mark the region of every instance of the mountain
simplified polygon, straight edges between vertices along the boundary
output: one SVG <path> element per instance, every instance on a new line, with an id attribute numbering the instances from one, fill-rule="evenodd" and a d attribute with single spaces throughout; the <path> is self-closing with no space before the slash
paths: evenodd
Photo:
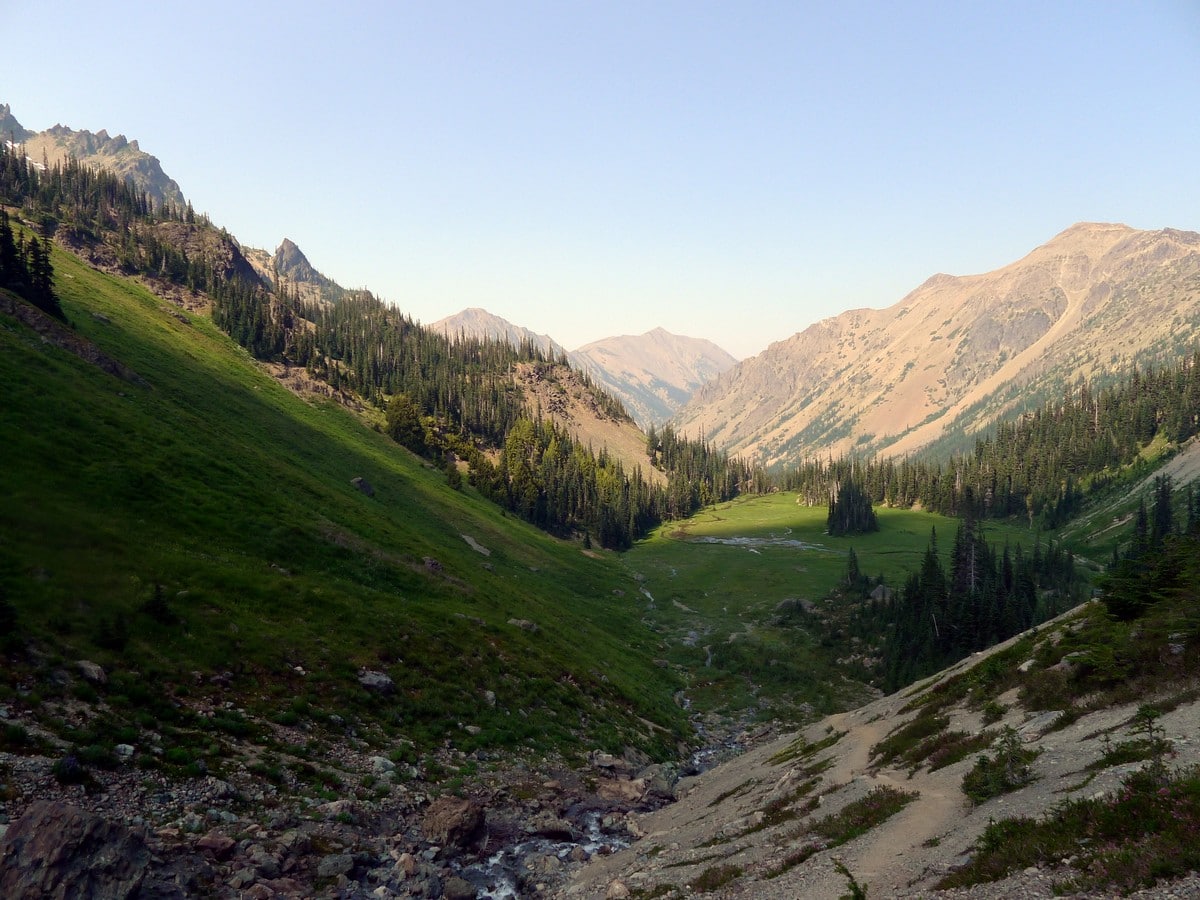
<path id="1" fill-rule="evenodd" d="M 76 131 L 60 124 L 41 132 L 34 132 L 22 127 L 12 114 L 10 106 L 0 104 L 0 137 L 21 147 L 35 166 L 52 165 L 72 157 L 87 166 L 103 169 L 131 180 L 158 204 L 171 203 L 182 209 L 188 204 L 178 184 L 166 174 L 157 158 L 141 150 L 137 140 L 129 141 L 121 133 L 112 138 L 105 129 L 98 132 Z"/>
<path id="2" fill-rule="evenodd" d="M 996 419 L 1058 395 L 1079 377 L 1115 374 L 1130 362 L 1167 361 L 1188 350 L 1200 333 L 1200 234 L 1172 229 L 1142 231 L 1118 224 L 1081 223 L 1069 228 L 1022 259 L 990 273 L 967 276 L 935 275 L 890 308 L 852 310 L 822 321 L 750 358 L 701 388 L 672 422 L 684 433 L 698 433 L 721 448 L 769 465 L 793 463 L 816 454 L 867 453 L 902 454 L 974 433 Z"/>
<path id="3" fill-rule="evenodd" d="M 736 359 L 711 341 L 672 334 L 660 327 L 644 334 L 611 337 L 590 343 L 572 352 L 570 356 L 572 363 L 585 371 L 603 387 L 623 402 L 641 427 L 663 424 L 682 408 L 697 389 L 710 380 L 736 365 Z"/>
<path id="4" fill-rule="evenodd" d="M 571 364 L 586 374 L 621 402 L 640 427 L 662 424 L 684 405 L 698 387 L 736 364 L 736 358 L 708 340 L 675 335 L 661 328 L 639 335 L 614 336 L 590 343 L 569 353 L 550 337 L 516 325 L 483 309 L 471 308 L 433 323 L 427 327 L 453 338 L 460 335 L 506 341 L 515 346 L 529 344 L 554 357 L 566 354 Z"/>
<path id="5" fill-rule="evenodd" d="M 445 335 L 453 340 L 459 337 L 505 341 L 517 347 L 527 344 L 539 350 L 548 357 L 555 358 L 565 353 L 564 348 L 547 335 L 536 333 L 526 328 L 514 324 L 481 308 L 467 308 L 456 314 L 446 317 L 428 325 L 429 329 Z"/>

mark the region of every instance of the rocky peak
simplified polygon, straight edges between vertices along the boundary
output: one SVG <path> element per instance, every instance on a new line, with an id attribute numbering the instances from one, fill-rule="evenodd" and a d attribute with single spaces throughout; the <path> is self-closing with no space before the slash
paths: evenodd
<path id="1" fill-rule="evenodd" d="M 312 282 L 322 278 L 298 246 L 288 238 L 284 238 L 275 252 L 272 260 L 275 270 L 281 275 L 293 281 Z"/>
<path id="2" fill-rule="evenodd" d="M 5 140 L 20 143 L 24 141 L 32 134 L 23 127 L 12 114 L 9 104 L 0 104 L 0 135 Z"/>

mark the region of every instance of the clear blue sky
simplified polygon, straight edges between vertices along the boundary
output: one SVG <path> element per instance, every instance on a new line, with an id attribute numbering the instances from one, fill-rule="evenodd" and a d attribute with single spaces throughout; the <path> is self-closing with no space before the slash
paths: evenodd
<path id="1" fill-rule="evenodd" d="M 890 3 L 522 2 L 243 2 L 85 4 L 60 0 L 0 0 L 1 98 L 27 128 L 68 127 L 123 133 L 157 156 L 196 206 L 248 244 L 273 249 L 285 235 L 296 241 L 319 269 L 350 287 L 368 287 L 425 323 L 476 305 L 575 347 L 603 336 L 664 328 L 713 340 L 741 358 L 848 307 L 891 305 L 935 271 L 969 275 L 1007 264 L 1081 219 L 1200 230 L 1200 1 Z"/>

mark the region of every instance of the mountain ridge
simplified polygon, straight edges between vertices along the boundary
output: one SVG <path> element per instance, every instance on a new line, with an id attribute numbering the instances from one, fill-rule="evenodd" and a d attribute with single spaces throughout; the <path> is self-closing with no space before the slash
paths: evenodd
<path id="1" fill-rule="evenodd" d="M 137 140 L 129 140 L 122 133 L 112 137 L 105 129 L 95 133 L 85 130 L 75 130 L 60 124 L 39 132 L 24 128 L 12 114 L 10 105 L 0 103 L 0 136 L 21 147 L 35 166 L 52 165 L 74 159 L 86 166 L 96 166 L 131 180 L 158 204 L 170 203 L 182 209 L 189 205 L 178 183 L 166 174 L 158 158 L 142 150 Z"/>
<path id="2" fill-rule="evenodd" d="M 769 464 L 795 462 L 816 452 L 905 454 L 930 445 L 955 428 L 971 435 L 1034 396 L 1043 399 L 1065 381 L 1184 346 L 1200 332 L 1200 234 L 1172 229 L 1141 231 L 1112 223 L 1077 223 L 1016 261 L 986 274 L 959 276 L 935 274 L 888 308 L 851 310 L 819 321 L 705 385 L 671 422 L 684 432 L 697 432 L 723 449 Z M 1020 388 L 1022 397 L 1005 397 Z"/>

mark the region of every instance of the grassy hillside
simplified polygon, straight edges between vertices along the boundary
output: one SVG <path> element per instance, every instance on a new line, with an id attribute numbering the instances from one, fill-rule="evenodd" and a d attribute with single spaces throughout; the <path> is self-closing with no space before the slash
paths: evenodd
<path id="1" fill-rule="evenodd" d="M 162 713 L 189 703 L 213 675 L 230 672 L 233 704 L 290 722 L 338 723 L 381 745 L 405 739 L 427 747 L 448 738 L 465 749 L 477 746 L 641 745 L 663 755 L 683 736 L 681 712 L 672 704 L 673 675 L 649 663 L 652 634 L 637 622 L 635 605 L 613 593 L 631 584 L 617 560 L 553 540 L 465 490 L 451 491 L 444 477 L 334 404 L 308 404 L 282 388 L 206 319 L 183 312 L 128 281 L 95 272 L 57 249 L 52 261 L 63 306 L 76 331 L 138 374 L 139 381 L 122 380 L 45 340 L 10 317 L 0 317 L 0 428 L 6 460 L 0 471 L 0 581 L 16 614 L 21 645 L 0 685 L 4 697 L 50 698 L 65 691 L 52 670 L 86 657 L 114 675 L 105 690 L 118 720 L 146 707 Z M 397 687 L 390 696 L 367 692 L 356 679 L 362 668 L 387 672 Z M 350 483 L 364 477 L 375 489 L 370 498 Z"/>

